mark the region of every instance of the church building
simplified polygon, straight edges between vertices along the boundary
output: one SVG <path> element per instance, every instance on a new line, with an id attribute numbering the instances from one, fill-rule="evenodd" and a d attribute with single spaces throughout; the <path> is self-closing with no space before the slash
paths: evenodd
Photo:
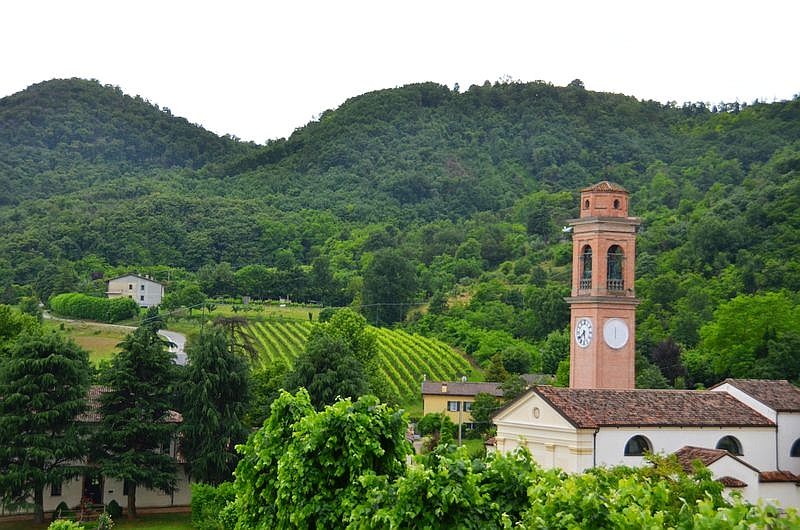
<path id="1" fill-rule="evenodd" d="M 570 389 L 537 385 L 495 414 L 495 449 L 504 453 L 525 445 L 541 466 L 577 473 L 596 466 L 645 465 L 644 453 L 673 454 L 690 470 L 693 459 L 702 461 L 729 491 L 736 489 L 751 503 L 761 499 L 787 507 L 800 507 L 800 390 L 786 381 L 754 380 L 727 380 L 708 390 L 673 390 L 635 389 L 635 310 L 638 302 L 634 292 L 635 240 L 639 220 L 628 216 L 628 192 L 616 184 L 604 182 L 581 190 L 580 218 L 569 221 L 573 231 L 572 295 L 566 299 L 571 308 Z"/>

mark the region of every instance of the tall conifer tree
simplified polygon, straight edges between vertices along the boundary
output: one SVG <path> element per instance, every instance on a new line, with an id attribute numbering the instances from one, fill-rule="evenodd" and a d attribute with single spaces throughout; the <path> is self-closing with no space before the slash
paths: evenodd
<path id="1" fill-rule="evenodd" d="M 33 496 L 34 520 L 39 523 L 43 522 L 44 488 L 52 484 L 57 484 L 78 474 L 81 470 L 77 465 L 87 453 L 86 441 L 76 417 L 85 410 L 91 371 L 87 352 L 71 341 L 66 341 L 57 333 L 23 332 L 10 346 L 5 357 L 0 358 L 0 492 L 6 501 L 23 502 L 29 495 Z"/>
<path id="2" fill-rule="evenodd" d="M 167 491 L 174 490 L 176 479 L 176 462 L 170 451 L 171 442 L 178 425 L 173 411 L 175 404 L 174 396 L 177 373 L 172 354 L 168 350 L 164 341 L 151 326 L 141 326 L 126 337 L 120 345 L 121 349 L 101 375 L 101 381 L 108 388 L 101 397 L 101 424 L 95 439 L 95 459 L 104 475 L 126 481 L 128 518 L 136 518 L 136 493 L 139 486 Z"/>

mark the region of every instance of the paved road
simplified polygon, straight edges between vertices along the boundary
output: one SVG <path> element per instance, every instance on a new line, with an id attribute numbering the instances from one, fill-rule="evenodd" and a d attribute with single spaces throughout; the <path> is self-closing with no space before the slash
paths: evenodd
<path id="1" fill-rule="evenodd" d="M 186 339 L 185 335 L 174 331 L 164 330 L 159 330 L 159 334 L 167 338 L 172 344 L 169 349 L 170 351 L 175 353 L 175 363 L 179 365 L 186 365 L 187 361 L 187 356 L 184 350 Z"/>
<path id="2" fill-rule="evenodd" d="M 159 330 L 159 334 L 163 336 L 172 343 L 169 350 L 175 353 L 175 363 L 179 365 L 187 365 L 187 356 L 184 350 L 186 339 L 185 335 L 174 331 L 164 330 Z M 91 322 L 92 326 L 105 327 L 133 331 L 136 327 L 114 324 L 110 324 L 95 322 Z M 80 322 L 82 321 L 56 317 L 44 310 L 43 317 L 49 319 L 67 322 Z"/>

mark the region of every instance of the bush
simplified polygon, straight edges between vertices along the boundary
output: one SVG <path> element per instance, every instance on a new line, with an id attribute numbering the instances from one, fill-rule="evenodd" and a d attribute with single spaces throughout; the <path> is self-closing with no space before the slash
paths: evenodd
<path id="1" fill-rule="evenodd" d="M 114 322 L 137 316 L 139 312 L 138 304 L 130 298 L 120 298 L 110 299 L 90 296 L 79 293 L 63 293 L 50 298 L 49 306 L 56 314 L 77 318 L 108 322 Z"/>
<path id="2" fill-rule="evenodd" d="M 112 519 L 118 519 L 122 516 L 123 510 L 119 503 L 115 500 L 111 500 L 107 505 L 106 510 Z"/>
<path id="3" fill-rule="evenodd" d="M 204 530 L 219 530 L 230 527 L 223 523 L 222 515 L 228 503 L 235 500 L 235 494 L 232 483 L 221 483 L 217 488 L 203 483 L 192 483 L 191 518 L 193 528 Z"/>
<path id="4" fill-rule="evenodd" d="M 48 530 L 83 530 L 83 526 L 77 522 L 63 519 L 53 521 L 48 527 Z"/>

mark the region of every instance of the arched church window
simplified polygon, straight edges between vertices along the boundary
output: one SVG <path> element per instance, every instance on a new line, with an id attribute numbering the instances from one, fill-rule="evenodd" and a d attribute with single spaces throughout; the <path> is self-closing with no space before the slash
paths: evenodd
<path id="1" fill-rule="evenodd" d="M 581 257 L 581 267 L 582 267 L 580 279 L 580 289 L 592 289 L 592 249 L 590 245 L 584 245 Z"/>
<path id="2" fill-rule="evenodd" d="M 797 439 L 793 444 L 790 450 L 790 457 L 800 457 L 800 439 Z"/>
<path id="3" fill-rule="evenodd" d="M 584 209 L 589 209 L 590 206 L 590 202 L 587 198 L 584 202 Z"/>
<path id="4" fill-rule="evenodd" d="M 736 437 L 728 435 L 729 436 L 725 436 L 719 440 L 716 446 L 717 449 L 725 450 L 734 455 L 740 456 L 743 455 L 741 443 Z"/>
<path id="5" fill-rule="evenodd" d="M 620 209 L 620 200 L 618 199 L 614 199 L 613 204 L 613 208 L 616 209 Z"/>
<path id="6" fill-rule="evenodd" d="M 652 446 L 649 440 L 645 437 L 641 435 L 637 435 L 628 440 L 625 446 L 624 455 L 627 456 L 643 456 L 647 452 L 652 452 Z"/>
<path id="7" fill-rule="evenodd" d="M 613 245 L 608 249 L 607 260 L 607 289 L 613 291 L 620 291 L 624 290 L 623 270 L 624 253 L 621 247 L 617 245 Z"/>

